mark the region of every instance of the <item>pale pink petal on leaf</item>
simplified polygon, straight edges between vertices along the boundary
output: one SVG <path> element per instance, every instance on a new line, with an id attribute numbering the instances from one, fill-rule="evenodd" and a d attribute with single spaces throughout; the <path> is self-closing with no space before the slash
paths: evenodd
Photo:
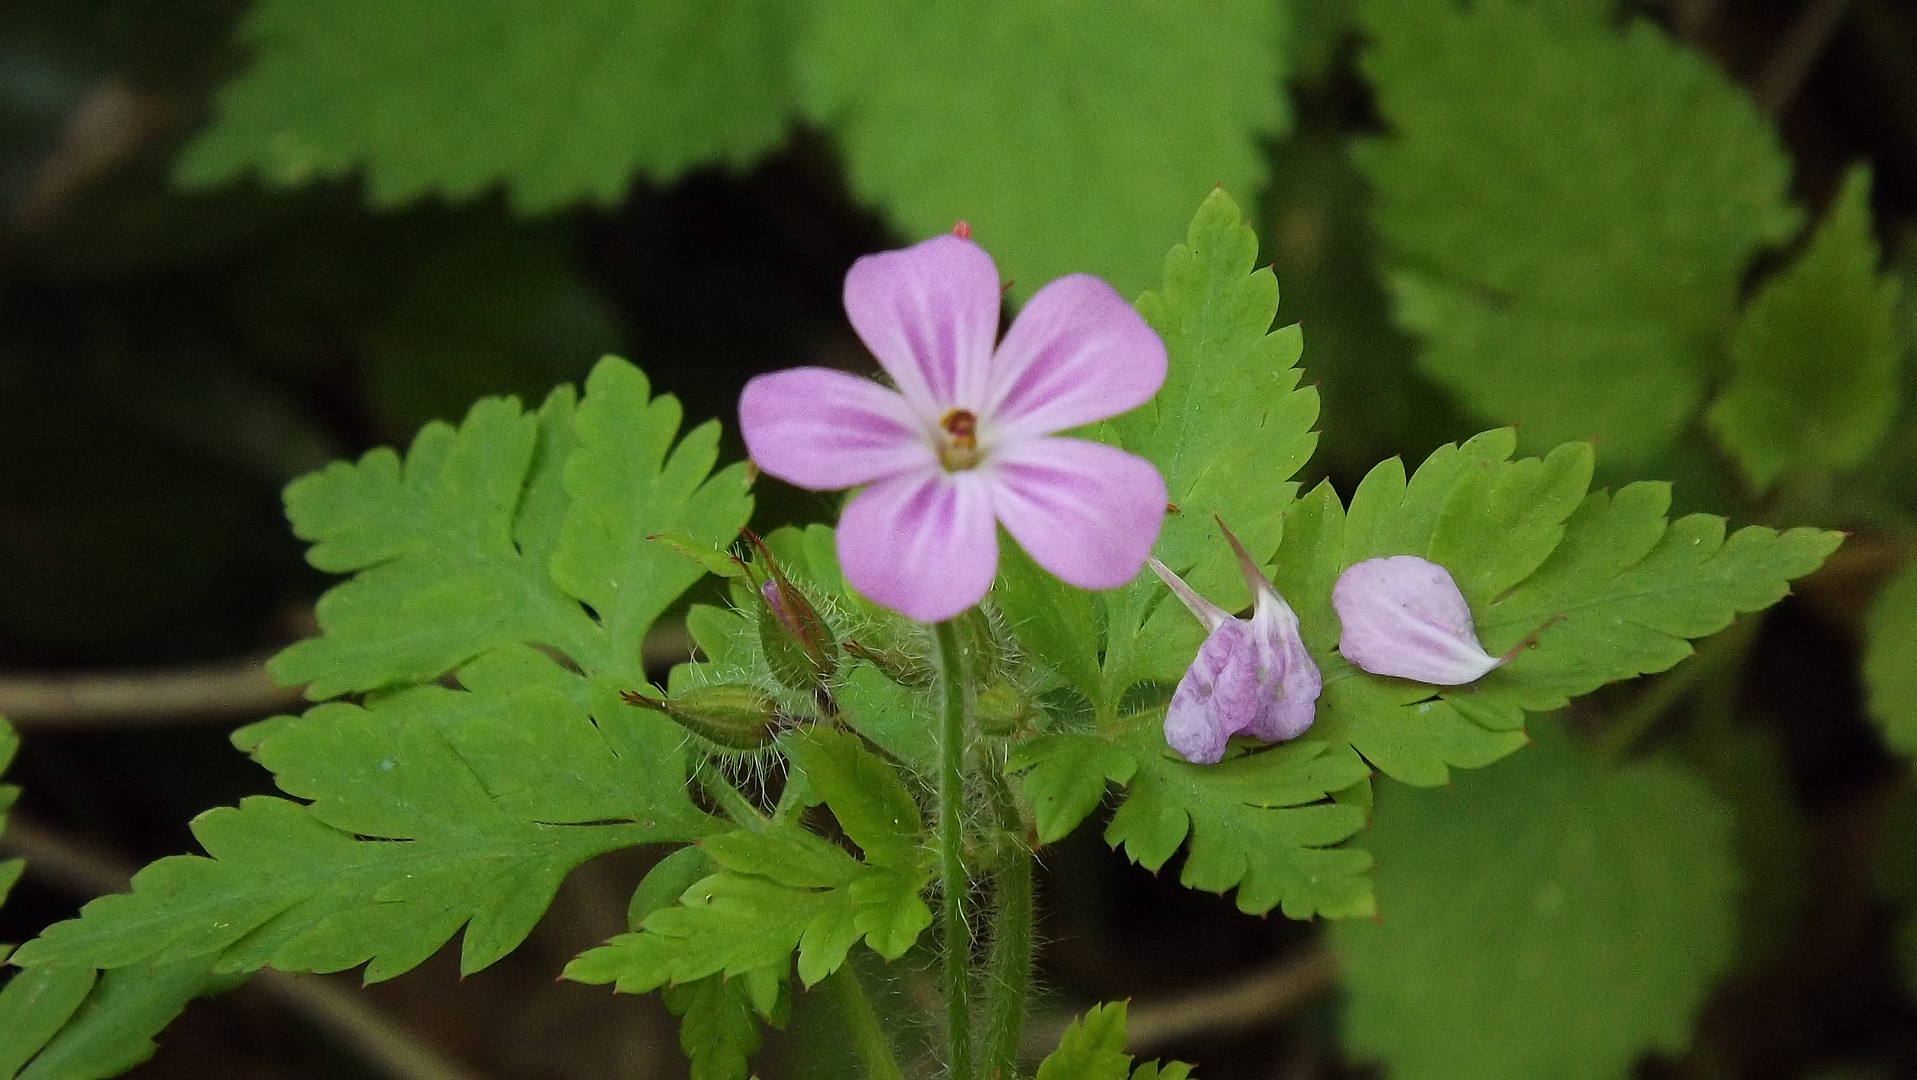
<path id="1" fill-rule="evenodd" d="M 1258 649 L 1261 686 L 1266 692 L 1262 707 L 1244 731 L 1268 742 L 1283 742 L 1301 736 L 1315 721 L 1315 705 L 1323 687 L 1320 671 L 1305 649 L 1295 616 L 1277 593 L 1265 586 L 1276 609 L 1268 608 L 1267 596 L 1261 592 L 1249 632 Z"/>
<path id="2" fill-rule="evenodd" d="M 1043 286 L 1021 310 L 992 361 L 989 390 L 982 414 L 991 429 L 1007 438 L 1048 434 L 1119 415 L 1149 400 L 1163 384 L 1168 364 L 1164 343 L 1127 302 L 1105 282 L 1087 275 L 1070 275 Z"/>
<path id="3" fill-rule="evenodd" d="M 1018 441 L 996 449 L 984 472 L 990 474 L 993 509 L 1007 530 L 1040 566 L 1069 584 L 1088 589 L 1111 589 L 1129 582 L 1140 572 L 1158 535 L 1166 505 L 1166 487 L 1157 469 L 1144 459 L 1109 446 L 1074 439 L 1038 438 Z"/>
<path id="4" fill-rule="evenodd" d="M 881 480 L 856 495 L 845 508 L 837 529 L 837 549 L 844 577 L 854 590 L 872 601 L 923 622 L 937 622 L 956 616 L 977 603 L 987 592 L 997 569 L 997 542 L 989 488 L 977 472 L 948 474 L 934 468 Z"/>
<path id="5" fill-rule="evenodd" d="M 833 490 L 859 485 L 887 476 L 934 466 L 937 460 L 921 422 L 900 395 L 868 379 L 825 368 L 805 367 L 756 376 L 745 385 L 739 404 L 741 432 L 752 460 L 766 473 L 799 486 L 817 490 Z"/>
<path id="6" fill-rule="evenodd" d="M 1198 764 L 1212 764 L 1222 759 L 1230 736 L 1244 729 L 1260 707 L 1261 699 L 1269 696 L 1258 684 L 1255 653 L 1248 636 L 1248 623 L 1231 618 L 1210 633 L 1176 689 L 1167 710 L 1163 730 L 1169 746 L 1185 760 Z"/>
<path id="7" fill-rule="evenodd" d="M 922 417 L 933 423 L 951 406 L 980 409 L 999 323 L 1001 284 L 989 254 L 971 241 L 946 234 L 903 249 L 858 258 L 846 275 L 843 292 L 844 306 L 853 328 Z"/>
<path id="8" fill-rule="evenodd" d="M 1469 607 L 1446 568 L 1413 555 L 1365 560 L 1344 571 L 1334 586 L 1332 601 L 1342 627 L 1339 649 L 1346 659 L 1365 671 L 1437 685 L 1458 685 L 1471 682 L 1498 666 L 1501 661 L 1488 655 L 1477 640 Z"/>

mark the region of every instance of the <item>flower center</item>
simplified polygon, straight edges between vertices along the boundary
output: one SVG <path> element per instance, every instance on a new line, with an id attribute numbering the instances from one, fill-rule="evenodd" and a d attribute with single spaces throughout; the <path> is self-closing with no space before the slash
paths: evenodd
<path id="1" fill-rule="evenodd" d="M 945 413 L 938 424 L 946 434 L 939 448 L 939 457 L 942 464 L 948 471 L 962 471 L 976 467 L 981 457 L 977 444 L 977 416 L 969 410 L 954 408 Z"/>

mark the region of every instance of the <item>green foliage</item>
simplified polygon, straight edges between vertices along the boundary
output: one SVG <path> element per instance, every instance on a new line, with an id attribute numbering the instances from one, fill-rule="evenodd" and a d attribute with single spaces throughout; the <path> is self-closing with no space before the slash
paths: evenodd
<path id="1" fill-rule="evenodd" d="M 254 56 L 246 72 L 220 94 L 218 120 L 180 160 L 177 177 L 191 186 L 227 182 L 253 169 L 272 184 L 295 185 L 363 169 L 372 202 L 389 206 L 432 193 L 468 198 L 502 183 L 519 209 L 542 212 L 582 199 L 611 204 L 624 195 L 635 172 L 666 181 L 710 162 L 741 167 L 780 141 L 795 103 L 788 54 L 798 12 L 784 0 L 666 0 L 638 5 L 609 2 L 552 9 L 522 0 L 495 0 L 394 9 L 370 0 L 270 0 L 253 8 L 241 34 Z"/>
<path id="2" fill-rule="evenodd" d="M 576 406 L 569 387 L 555 391 L 535 417 L 509 398 L 481 400 L 458 429 L 436 422 L 423 429 L 403 463 L 389 448 L 371 451 L 356 464 L 336 463 L 289 486 L 285 498 L 296 533 L 315 542 L 308 559 L 322 571 L 360 573 L 322 597 L 317 612 L 323 636 L 298 643 L 274 659 L 270 670 L 284 683 L 306 682 L 312 698 L 430 679 L 498 644 L 530 642 L 558 649 L 588 672 L 633 683 L 643 678 L 638 645 L 652 619 L 702 574 L 698 566 L 644 537 L 662 531 L 684 532 L 714 544 L 728 541 L 751 511 L 741 465 L 707 476 L 716 455 L 717 424 L 696 428 L 668 455 L 681 413 L 670 396 L 652 399 L 643 373 L 610 357 L 593 370 L 585 400 Z"/>
<path id="3" fill-rule="evenodd" d="M 1887 744 L 1904 754 L 1917 753 L 1917 563 L 1911 563 L 1895 576 L 1873 600 L 1866 620 L 1864 670 L 1869 713 L 1881 730 Z"/>
<path id="4" fill-rule="evenodd" d="M 1093 1007 L 1069 1025 L 1061 1037 L 1060 1045 L 1041 1062 L 1036 1080 L 1188 1080 L 1192 1067 L 1178 1062 L 1167 1063 L 1149 1062 L 1132 1071 L 1132 1055 L 1125 1053 L 1127 1002 L 1117 1002 Z"/>
<path id="5" fill-rule="evenodd" d="M 1280 6 L 1255 0 L 1206 0 L 1173 8 L 1142 4 L 1107 5 L 1084 0 L 1036 5 L 1010 0 L 903 7 L 878 0 L 829 0 L 817 5 L 798 56 L 807 109 L 839 141 L 854 192 L 888 211 L 904 233 L 916 237 L 943 232 L 963 218 L 1024 294 L 1065 272 L 1094 271 L 1129 295 L 1147 285 L 1187 205 L 1211 186 L 1259 189 L 1267 169 L 1261 142 L 1289 128 L 1280 64 L 1285 50 Z"/>
<path id="6" fill-rule="evenodd" d="M 1330 938 L 1342 959 L 1350 1002 L 1345 1021 L 1346 1045 L 1355 1055 L 1383 1057 L 1393 1077 L 1624 1077 L 1640 1051 L 1681 1049 L 1688 1040 L 1691 1017 L 1732 956 L 1734 870 L 1729 810 L 1687 773 L 1662 762 L 1607 769 L 1551 724 L 1538 726 L 1538 747 L 1499 769 L 1462 779 L 1454 791 L 1422 791 L 1393 787 L 1380 792 L 1371 843 L 1379 854 L 1378 891 L 1381 922 L 1340 922 Z"/>
<path id="7" fill-rule="evenodd" d="M 1789 238 L 1800 216 L 1785 200 L 1790 166 L 1771 129 L 1742 91 L 1706 61 L 1643 20 L 1617 31 L 1599 4 L 1545 5 L 1511 0 L 1366 0 L 1360 18 L 1373 42 L 1361 61 L 1392 135 L 1359 146 L 1357 159 L 1375 190 L 1374 221 L 1385 243 L 1398 322 L 1424 339 L 1423 365 L 1475 413 L 1500 423 L 1520 422 L 1533 447 L 1598 436 L 1613 461 L 1636 462 L 1658 451 L 1691 416 L 1717 363 L 1743 275 L 1756 251 Z"/>
<path id="8" fill-rule="evenodd" d="M 1768 281 L 1743 312 L 1729 342 L 1736 375 L 1709 413 L 1710 426 L 1737 456 L 1754 488 L 1766 489 L 1786 470 L 1842 470 L 1858 465 L 1883 438 L 1900 403 L 1899 370 L 1902 349 L 1894 319 L 1901 288 L 1896 277 L 1876 275 L 1879 251 L 1871 230 L 1869 168 L 1853 168 L 1823 222 L 1794 264 Z"/>
<path id="9" fill-rule="evenodd" d="M 1229 609 L 1249 604 L 1249 595 L 1212 516 L 1219 513 L 1256 559 L 1265 559 L 1278 541 L 1283 511 L 1296 487 L 1288 480 L 1309 458 L 1318 438 L 1311 429 L 1318 409 L 1316 389 L 1298 386 L 1302 336 L 1297 325 L 1269 331 L 1279 300 L 1277 281 L 1268 268 L 1254 270 L 1258 239 L 1222 188 L 1205 198 L 1191 224 L 1186 241 L 1165 257 L 1163 289 L 1140 298 L 1138 309 L 1166 342 L 1169 364 L 1165 386 L 1154 400 L 1114 422 L 1110 429 L 1123 447 L 1152 461 L 1166 477 L 1169 500 L 1179 511 L 1169 514 L 1154 553 L 1200 592 Z M 1109 714 L 1129 685 L 1142 680 L 1172 681 L 1181 674 L 1201 639 L 1195 624 L 1177 603 L 1164 603 L 1164 587 L 1148 572 L 1108 601 L 1109 627 L 1100 707 Z"/>
<path id="10" fill-rule="evenodd" d="M 810 790 L 827 803 L 845 835 L 864 851 L 864 862 L 796 825 L 780 824 L 710 836 L 701 845 L 706 856 L 721 869 L 688 887 L 677 904 L 644 913 L 639 932 L 622 935 L 572 961 L 565 977 L 592 984 L 616 983 L 618 991 L 636 993 L 720 975 L 728 978 L 755 971 L 784 971 L 795 948 L 800 979 L 808 988 L 843 965 L 850 947 L 860 939 L 889 961 L 905 954 L 933 919 L 920 894 L 930 881 L 930 858 L 920 848 L 921 823 L 917 806 L 892 767 L 865 749 L 857 736 L 813 727 L 787 745 Z"/>
<path id="11" fill-rule="evenodd" d="M 748 991 L 747 980 L 710 976 L 690 983 L 666 988 L 661 996 L 670 1011 L 681 1018 L 681 1046 L 690 1061 L 691 1080 L 746 1080 L 749 1060 L 760 1048 L 761 1038 Z"/>
<path id="12" fill-rule="evenodd" d="M 157 1048 L 152 1039 L 194 999 L 228 988 L 235 980 L 212 975 L 209 958 L 200 958 L 122 968 L 102 973 L 85 999 L 60 1030 L 18 1075 L 19 1080 L 101 1080 L 121 1074 L 151 1057 Z M 37 970 L 60 973 L 74 970 L 57 967 Z M 0 1075 L 13 1076 L 1 1061 Z"/>
<path id="13" fill-rule="evenodd" d="M 0 1078 L 11 1080 L 59 1031 L 85 1000 L 94 986 L 98 973 L 91 967 L 75 965 L 52 965 L 22 970 L 14 974 L 0 991 Z"/>
<path id="14" fill-rule="evenodd" d="M 209 855 L 163 858 L 136 875 L 132 893 L 92 900 L 77 920 L 54 925 L 15 957 L 24 964 L 87 964 L 104 968 L 214 956 L 220 971 L 249 971 L 268 964 L 285 971 L 338 971 L 368 962 L 367 981 L 388 979 L 422 962 L 465 925 L 461 970 L 478 971 L 515 947 L 533 927 L 568 870 L 596 854 L 637 844 L 694 837 L 710 827 L 686 798 L 678 743 L 616 703 L 593 718 L 556 686 L 571 675 L 527 650 L 461 670 L 476 690 L 419 687 L 371 700 L 366 707 L 335 703 L 245 729 L 237 736 L 289 794 L 313 800 L 310 806 L 262 796 L 196 818 L 193 831 Z M 527 675 L 515 663 L 540 664 L 551 672 L 546 685 L 497 686 Z"/>
<path id="15" fill-rule="evenodd" d="M 1096 807 L 1108 778 L 1128 786 L 1126 796 L 1104 836 L 1147 869 L 1157 871 L 1190 839 L 1180 879 L 1188 887 L 1221 893 L 1236 886 L 1239 910 L 1257 915 L 1279 906 L 1288 917 L 1369 915 L 1374 911 L 1367 872 L 1372 860 L 1364 852 L 1332 847 L 1356 833 L 1366 822 L 1363 809 L 1326 802 L 1330 794 L 1365 781 L 1370 771 L 1354 752 L 1309 738 L 1202 767 L 1169 757 L 1155 714 L 1132 719 L 1113 740 L 1089 734 L 1057 734 L 1019 746 L 1010 764 L 1025 771 L 1024 787 L 1036 810 L 1042 842 L 1065 835 Z"/>
<path id="16" fill-rule="evenodd" d="M 0 715 L 0 775 L 4 775 L 18 749 L 19 741 L 17 735 L 4 717 Z M 13 885 L 18 879 L 24 867 L 24 860 L 16 858 L 8 860 L 0 860 L 0 905 L 4 903 Z M 7 812 L 18 797 L 20 789 L 14 785 L 0 784 L 0 834 L 5 830 Z M 0 946 L 0 961 L 5 959 L 4 946 Z"/>

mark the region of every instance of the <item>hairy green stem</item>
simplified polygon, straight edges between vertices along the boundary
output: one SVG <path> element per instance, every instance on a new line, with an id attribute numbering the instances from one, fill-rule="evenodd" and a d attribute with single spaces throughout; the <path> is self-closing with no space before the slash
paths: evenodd
<path id="1" fill-rule="evenodd" d="M 711 761 L 705 760 L 696 766 L 695 780 L 713 801 L 735 824 L 755 832 L 763 831 L 767 825 L 767 818 L 718 769 Z"/>
<path id="2" fill-rule="evenodd" d="M 981 1056 L 984 1080 L 1007 1080 L 1014 1076 L 1023 1033 L 1032 971 L 1033 857 L 1022 836 L 1022 825 L 1010 790 L 1001 772 L 991 771 L 993 799 L 1000 826 L 994 893 L 992 948 L 989 962 Z"/>
<path id="3" fill-rule="evenodd" d="M 963 820 L 966 707 L 965 665 L 954 621 L 935 625 L 941 676 L 940 770 L 938 780 L 938 826 L 944 946 L 944 986 L 947 1008 L 948 1075 L 955 1080 L 973 1080 L 969 989 L 971 941 L 964 910 L 968 884 L 963 855 L 964 843 Z"/>
<path id="4" fill-rule="evenodd" d="M 845 1024 L 859 1057 L 866 1080 L 902 1080 L 902 1073 L 865 989 L 849 960 L 826 979 L 841 1010 Z"/>

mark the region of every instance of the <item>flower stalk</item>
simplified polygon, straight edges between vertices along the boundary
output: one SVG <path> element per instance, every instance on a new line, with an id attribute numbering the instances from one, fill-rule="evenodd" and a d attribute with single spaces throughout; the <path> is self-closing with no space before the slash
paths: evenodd
<path id="1" fill-rule="evenodd" d="M 990 774 L 993 800 L 999 823 L 997 865 L 994 876 L 992 949 L 987 974 L 984 1032 L 982 1036 L 981 1059 L 983 1080 L 1008 1080 L 1015 1075 L 1031 983 L 1033 899 L 1033 855 L 1023 837 L 1023 827 L 1004 775 L 995 768 Z"/>
<path id="2" fill-rule="evenodd" d="M 971 939 L 964 909 L 969 884 L 964 863 L 964 765 L 966 726 L 966 665 L 955 622 L 947 621 L 934 625 L 941 679 L 940 765 L 938 780 L 938 831 L 944 948 L 943 979 L 947 1010 L 948 1075 L 958 1080 L 970 1080 L 974 1074 L 971 1034 L 970 977 Z"/>

